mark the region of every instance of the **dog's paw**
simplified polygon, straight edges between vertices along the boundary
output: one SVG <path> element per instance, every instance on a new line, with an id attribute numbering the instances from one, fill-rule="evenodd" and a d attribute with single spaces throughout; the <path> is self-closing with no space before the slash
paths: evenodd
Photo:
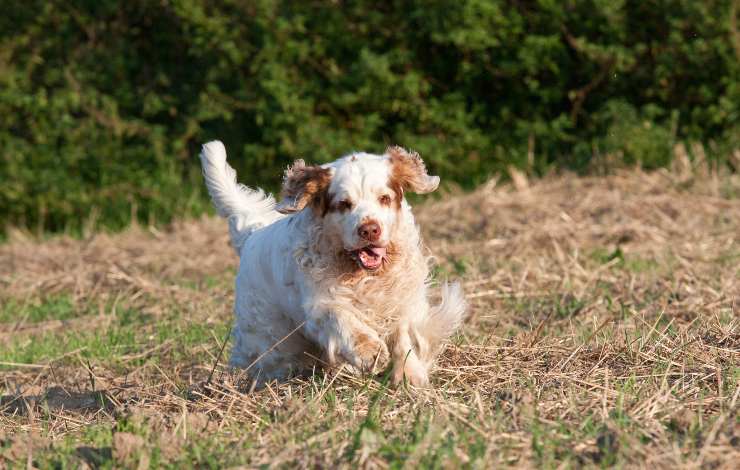
<path id="1" fill-rule="evenodd" d="M 419 365 L 414 365 L 406 364 L 404 367 L 399 365 L 394 367 L 392 375 L 392 382 L 395 387 L 405 383 L 413 387 L 424 388 L 429 385 L 429 379 L 427 370 Z"/>
<path id="2" fill-rule="evenodd" d="M 346 355 L 346 358 L 350 365 L 364 372 L 375 372 L 384 369 L 388 363 L 389 359 L 389 353 L 386 344 L 382 341 L 377 336 L 364 333 L 356 333 L 353 337 L 353 345 Z"/>

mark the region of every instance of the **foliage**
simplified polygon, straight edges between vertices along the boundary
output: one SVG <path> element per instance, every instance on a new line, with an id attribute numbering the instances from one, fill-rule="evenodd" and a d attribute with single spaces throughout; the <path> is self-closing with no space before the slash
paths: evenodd
<path id="1" fill-rule="evenodd" d="M 417 149 L 444 179 L 470 187 L 512 164 L 539 173 L 553 166 L 585 170 L 605 156 L 620 155 L 623 161 L 653 168 L 667 163 L 677 140 L 709 142 L 712 156 L 726 155 L 738 146 L 740 131 L 740 42 L 733 0 L 656 0 L 648 1 L 560 0 L 310 1 L 236 0 L 76 0 L 70 1 L 6 0 L 0 22 L 0 216 L 7 225 L 23 225 L 48 230 L 80 229 L 84 225 L 125 226 L 133 215 L 144 221 L 165 221 L 172 216 L 200 212 L 207 206 L 195 156 L 202 141 L 223 139 L 243 181 L 275 189 L 283 167 L 296 157 L 325 162 L 353 149 L 380 151 L 390 142 Z"/>

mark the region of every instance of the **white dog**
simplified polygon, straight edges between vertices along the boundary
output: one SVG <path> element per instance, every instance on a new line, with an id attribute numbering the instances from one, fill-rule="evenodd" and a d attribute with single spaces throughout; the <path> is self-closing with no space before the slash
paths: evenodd
<path id="1" fill-rule="evenodd" d="M 436 190 L 440 177 L 429 176 L 420 157 L 399 147 L 390 147 L 384 155 L 353 153 L 327 165 L 308 166 L 300 159 L 284 173 L 283 201 L 277 205 L 271 196 L 236 183 L 236 172 L 227 164 L 224 144 L 215 140 L 203 146 L 201 158 L 207 189 L 220 215 L 228 218 L 232 244 L 241 258 L 236 283 L 234 342 L 230 365 L 250 369 L 260 382 L 306 372 L 319 360 L 328 366 L 347 365 L 352 371 L 366 371 L 385 366 L 390 355 L 393 363 L 392 379 L 395 384 L 407 380 L 412 386 L 425 386 L 443 341 L 458 327 L 466 311 L 460 285 L 443 285 L 441 304 L 430 308 L 428 301 L 429 261 L 423 252 L 420 234 L 404 194 L 407 190 L 422 194 Z"/>

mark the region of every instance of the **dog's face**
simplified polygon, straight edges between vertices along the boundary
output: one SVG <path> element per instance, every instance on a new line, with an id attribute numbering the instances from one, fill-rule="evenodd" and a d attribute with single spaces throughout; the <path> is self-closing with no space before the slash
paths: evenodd
<path id="1" fill-rule="evenodd" d="M 388 159 L 382 156 L 366 154 L 355 154 L 342 159 L 334 163 L 334 174 L 328 189 L 323 223 L 325 231 L 338 235 L 345 251 L 367 270 L 376 270 L 381 266 L 386 255 L 386 251 L 401 215 L 400 206 L 402 195 L 395 192 L 391 182 L 391 169 Z"/>
<path id="2" fill-rule="evenodd" d="M 391 147 L 382 155 L 359 153 L 349 155 L 329 164 L 321 166 L 306 166 L 300 159 L 287 171 L 283 191 L 284 200 L 278 207 L 279 212 L 288 213 L 299 211 L 310 205 L 316 218 L 320 218 L 325 232 L 342 244 L 341 248 L 365 270 L 376 271 L 387 261 L 387 249 L 403 216 L 402 205 L 405 191 L 427 193 L 437 189 L 439 178 L 427 174 L 423 161 L 416 153 L 410 153 L 399 147 Z"/>

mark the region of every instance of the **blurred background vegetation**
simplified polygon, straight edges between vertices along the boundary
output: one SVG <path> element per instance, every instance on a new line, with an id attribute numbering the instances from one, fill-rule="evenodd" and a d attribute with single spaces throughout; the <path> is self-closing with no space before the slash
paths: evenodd
<path id="1" fill-rule="evenodd" d="M 200 213 L 208 208 L 196 155 L 204 140 L 223 139 L 243 182 L 276 189 L 284 166 L 299 156 L 313 162 L 329 161 L 353 149 L 379 152 L 392 142 L 416 149 L 443 179 L 469 188 L 512 165 L 535 175 L 560 168 L 586 172 L 635 163 L 647 169 L 669 165 L 677 142 L 699 142 L 707 159 L 732 168 L 731 151 L 740 148 L 740 38 L 737 0 L 398 0 L 390 1 L 132 0 L 4 0 L 0 24 L 0 217 L 5 227 L 20 226 L 34 230 L 78 232 L 86 226 L 122 228 L 134 217 L 149 223 Z"/>

